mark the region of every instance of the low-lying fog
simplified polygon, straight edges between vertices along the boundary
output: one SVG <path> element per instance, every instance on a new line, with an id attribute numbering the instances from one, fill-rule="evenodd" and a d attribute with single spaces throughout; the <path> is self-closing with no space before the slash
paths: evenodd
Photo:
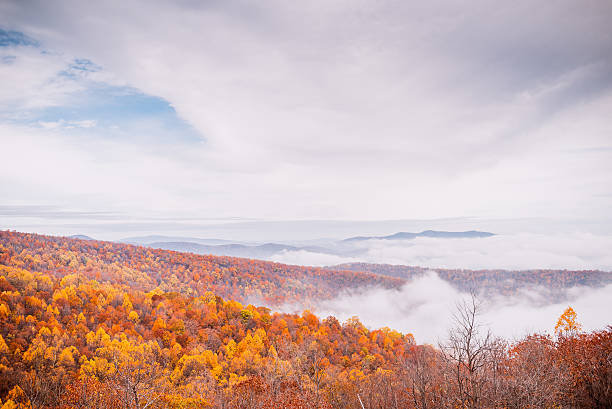
<path id="1" fill-rule="evenodd" d="M 473 239 L 452 239 L 418 238 L 411 240 L 370 240 L 351 244 L 358 250 L 356 255 L 344 256 L 304 251 L 284 251 L 269 258 L 275 261 L 292 264 L 323 266 L 349 262 L 362 262 L 409 265 L 437 268 L 490 269 L 540 269 L 612 270 L 612 236 L 585 234 L 550 235 L 525 233 Z M 334 315 L 342 321 L 356 315 L 370 328 L 385 326 L 414 334 L 417 342 L 434 343 L 447 334 L 451 317 L 457 303 L 466 296 L 438 277 L 436 273 L 432 272 L 407 284 L 401 290 L 369 289 L 344 294 L 335 299 L 321 303 L 315 309 L 321 316 Z M 585 331 L 612 325 L 612 284 L 602 288 L 577 287 L 567 290 L 565 302 L 557 304 L 544 304 L 544 289 L 534 288 L 514 296 L 483 299 L 483 322 L 490 326 L 494 333 L 509 339 L 515 339 L 534 332 L 552 332 L 557 319 L 569 305 L 574 308 Z"/>
<path id="2" fill-rule="evenodd" d="M 280 252 L 269 257 L 270 260 L 289 264 L 323 266 L 357 261 L 373 263 L 409 265 L 436 268 L 490 269 L 570 269 L 581 270 L 598 269 L 608 271 L 612 271 L 612 236 L 587 233 L 550 235 L 529 233 L 499 235 L 483 238 L 467 238 L 447 239 L 420 237 L 410 240 L 370 240 L 351 243 L 345 248 L 338 249 L 334 254 L 314 252 L 305 250 Z"/>
<path id="3" fill-rule="evenodd" d="M 444 339 L 451 325 L 451 318 L 459 302 L 470 296 L 455 289 L 434 272 L 430 272 L 395 290 L 376 288 L 346 293 L 332 300 L 324 301 L 312 309 L 319 315 L 325 317 L 331 315 L 335 316 L 342 322 L 353 316 L 357 316 L 369 328 L 389 327 L 405 333 L 412 333 L 418 343 L 434 343 Z M 492 332 L 509 340 L 518 339 L 533 332 L 552 333 L 557 319 L 569 305 L 578 313 L 578 320 L 586 331 L 604 328 L 612 323 L 612 284 L 602 288 L 577 287 L 567 290 L 567 301 L 560 303 L 543 305 L 537 288 L 522 292 L 516 296 L 480 299 L 482 311 L 481 323 L 491 328 Z M 284 310 L 292 312 L 303 310 L 302 306 L 285 306 Z"/>

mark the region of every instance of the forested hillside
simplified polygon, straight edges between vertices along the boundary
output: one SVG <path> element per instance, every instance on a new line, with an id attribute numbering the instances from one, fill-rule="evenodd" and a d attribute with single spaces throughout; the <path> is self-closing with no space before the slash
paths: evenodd
<path id="1" fill-rule="evenodd" d="M 436 346 L 416 345 L 413 336 L 386 328 L 369 330 L 355 317 L 343 323 L 332 317 L 317 317 L 311 313 L 287 314 L 221 297 L 215 290 L 225 290 L 223 276 L 240 297 L 250 296 L 246 288 L 281 292 L 294 287 L 290 297 L 328 296 L 343 284 L 367 283 L 396 284 L 373 275 L 341 273 L 334 282 L 331 270 L 304 268 L 222 257 L 204 257 L 130 246 L 3 232 L 0 262 L 0 397 L 3 409 L 26 408 L 220 408 L 268 409 L 273 408 L 521 408 L 609 408 L 612 402 L 612 328 L 592 333 L 581 333 L 576 315 L 570 308 L 559 320 L 555 336 L 533 335 L 513 344 L 491 336 L 479 326 L 477 304 L 465 304 L 458 312 L 458 319 L 447 340 Z M 329 286 L 319 293 L 315 285 L 284 286 L 285 275 L 307 282 L 309 274 Z"/>
<path id="2" fill-rule="evenodd" d="M 32 271 L 44 272 L 60 278 L 67 274 L 78 273 L 95 280 L 128 285 L 132 288 L 147 291 L 158 288 L 164 291 L 176 291 L 184 294 L 197 296 L 209 291 L 224 297 L 239 301 L 256 301 L 270 305 L 298 301 L 307 305 L 311 300 L 334 297 L 342 290 L 367 286 L 397 287 L 404 283 L 402 279 L 387 277 L 365 272 L 340 271 L 311 267 L 293 266 L 270 262 L 232 257 L 198 255 L 109 242 L 56 237 L 7 231 L 0 231 L 0 264 L 9 265 Z"/>
<path id="3" fill-rule="evenodd" d="M 520 289 L 538 287 L 547 291 L 552 298 L 560 297 L 565 289 L 578 286 L 601 287 L 612 283 L 612 272 L 593 270 L 546 270 L 540 269 L 515 271 L 498 269 L 492 270 L 446 269 L 399 265 L 360 263 L 347 263 L 329 267 L 341 271 L 353 271 L 374 273 L 384 276 L 407 280 L 411 280 L 424 274 L 428 271 L 435 271 L 440 278 L 447 281 L 456 288 L 463 291 L 481 291 L 487 294 L 497 293 L 504 295 L 514 295 Z"/>
<path id="4" fill-rule="evenodd" d="M 161 406 L 182 407 L 201 407 L 230 398 L 225 392 L 240 390 L 235 402 L 257 394 L 273 394 L 265 399 L 285 400 L 299 408 L 306 400 L 319 399 L 323 407 L 322 385 L 345 388 L 368 375 L 388 373 L 414 343 L 412 335 L 403 335 L 388 329 L 369 331 L 356 318 L 341 325 L 332 317 L 322 320 L 308 312 L 298 315 L 273 313 L 267 308 L 242 305 L 236 301 L 224 300 L 210 292 L 194 297 L 158 290 L 147 292 L 131 289 L 128 285 L 103 284 L 79 275 L 68 275 L 61 279 L 12 267 L 0 266 L 0 353 L 2 365 L 0 369 L 0 397 L 4 398 L 18 384 L 34 407 L 73 407 L 144 407 L 154 402 Z M 133 402 L 124 402 L 124 393 L 130 395 Z"/>
<path id="5" fill-rule="evenodd" d="M 95 280 L 128 285 L 132 288 L 147 291 L 157 288 L 164 291 L 176 291 L 186 295 L 198 296 L 210 290 L 223 297 L 243 302 L 253 302 L 272 306 L 294 301 L 302 305 L 315 305 L 317 301 L 334 297 L 345 290 L 367 287 L 397 288 L 430 270 L 436 271 L 440 277 L 462 291 L 477 290 L 488 294 L 493 293 L 512 295 L 522 288 L 537 286 L 547 289 L 551 298 L 560 298 L 564 289 L 579 285 L 598 287 L 612 283 L 612 273 L 599 271 L 543 270 L 516 271 L 496 270 L 456 270 L 380 264 L 352 263 L 325 268 L 296 266 L 257 260 L 222 256 L 201 255 L 116 243 L 4 231 L 0 231 L 0 264 L 10 265 L 32 271 L 44 272 L 60 278 L 67 274 L 78 273 Z"/>

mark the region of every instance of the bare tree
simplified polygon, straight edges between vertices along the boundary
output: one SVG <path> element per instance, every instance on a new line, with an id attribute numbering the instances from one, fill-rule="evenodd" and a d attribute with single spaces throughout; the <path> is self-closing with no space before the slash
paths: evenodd
<path id="1" fill-rule="evenodd" d="M 449 332 L 448 340 L 440 346 L 443 357 L 447 364 L 448 378 L 454 388 L 453 398 L 460 407 L 474 409 L 487 407 L 493 407 L 497 404 L 495 382 L 502 356 L 503 344 L 479 323 L 480 305 L 473 293 L 470 298 L 457 305 L 457 311 L 453 316 L 454 326 Z"/>

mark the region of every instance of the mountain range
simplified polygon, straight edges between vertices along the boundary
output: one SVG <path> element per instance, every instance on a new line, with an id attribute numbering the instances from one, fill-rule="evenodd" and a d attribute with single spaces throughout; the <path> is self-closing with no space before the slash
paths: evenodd
<path id="1" fill-rule="evenodd" d="M 248 245 L 232 243 L 233 244 L 209 245 L 201 244 L 193 242 L 175 241 L 167 242 L 155 242 L 146 244 L 147 247 L 183 252 L 189 252 L 199 254 L 207 254 L 225 256 L 251 258 L 266 258 L 284 251 L 299 251 L 301 250 L 320 253 L 331 254 L 336 254 L 327 248 L 314 246 L 298 247 L 284 244 L 272 243 L 267 243 L 259 245 Z"/>
<path id="2" fill-rule="evenodd" d="M 452 232 L 446 231 L 425 230 L 419 233 L 407 232 L 399 232 L 391 235 L 383 236 L 360 236 L 348 238 L 344 240 L 345 242 L 350 241 L 381 240 L 408 240 L 420 237 L 439 238 L 482 238 L 494 236 L 494 233 L 471 230 L 471 231 Z"/>
<path id="3" fill-rule="evenodd" d="M 400 232 L 385 236 L 358 236 L 336 241 L 332 240 L 323 241 L 317 245 L 312 245 L 277 243 L 261 243 L 245 242 L 217 239 L 206 239 L 187 237 L 178 237 L 154 235 L 126 238 L 118 241 L 119 242 L 175 251 L 226 256 L 252 258 L 268 258 L 279 253 L 289 251 L 293 252 L 300 251 L 342 256 L 357 256 L 365 250 L 357 243 L 372 240 L 411 240 L 422 237 L 442 239 L 473 238 L 485 238 L 493 236 L 493 233 L 473 230 L 457 232 L 445 231 L 426 230 L 418 233 L 408 232 Z"/>

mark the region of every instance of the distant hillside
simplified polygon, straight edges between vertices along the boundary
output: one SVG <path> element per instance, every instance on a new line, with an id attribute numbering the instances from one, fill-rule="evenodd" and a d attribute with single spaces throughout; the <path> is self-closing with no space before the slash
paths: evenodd
<path id="1" fill-rule="evenodd" d="M 77 273 L 99 281 L 128 286 L 132 289 L 148 291 L 158 288 L 167 292 L 177 292 L 189 295 L 200 296 L 208 292 L 239 301 L 264 302 L 271 305 L 287 302 L 299 302 L 308 304 L 321 299 L 332 298 L 345 289 L 373 286 L 392 288 L 401 286 L 405 280 L 366 273 L 348 271 L 344 272 L 322 268 L 294 266 L 250 259 L 176 252 L 118 243 L 92 240 L 87 241 L 68 238 L 4 231 L 0 231 L 0 264 L 51 274 L 58 278 Z"/>
<path id="2" fill-rule="evenodd" d="M 122 243 L 140 245 L 150 245 L 154 243 L 169 243 L 167 242 L 195 243 L 205 245 L 239 244 L 245 244 L 239 241 L 223 240 L 225 239 L 206 238 L 184 237 L 157 235 L 149 235 L 147 236 L 142 236 L 128 237 L 117 241 Z"/>
<path id="3" fill-rule="evenodd" d="M 419 233 L 405 232 L 400 232 L 386 236 L 361 236 L 348 238 L 344 240 L 345 242 L 371 240 L 401 240 L 414 239 L 418 237 L 443 238 L 483 238 L 493 236 L 494 233 L 477 231 L 471 230 L 473 231 L 454 232 L 442 231 L 427 230 Z"/>
<path id="4" fill-rule="evenodd" d="M 72 235 L 68 237 L 74 239 L 87 240 L 94 240 L 94 239 L 86 235 L 78 234 L 74 235 Z"/>
<path id="5" fill-rule="evenodd" d="M 190 242 L 155 242 L 146 245 L 149 247 L 184 252 L 190 252 L 200 254 L 209 254 L 213 255 L 237 257 L 255 258 L 259 259 L 266 258 L 284 251 L 296 251 L 303 250 L 321 253 L 329 253 L 329 250 L 321 247 L 298 247 L 284 244 L 270 243 L 259 245 L 227 244 L 219 245 L 207 245 Z"/>
<path id="6" fill-rule="evenodd" d="M 530 288 L 536 286 L 550 290 L 549 299 L 562 299 L 564 295 L 564 290 L 577 286 L 602 287 L 612 283 L 612 273 L 595 270 L 572 271 L 568 270 L 523 270 L 519 271 L 501 270 L 474 270 L 429 268 L 414 266 L 360 263 L 347 263 L 334 266 L 328 268 L 344 271 L 354 271 L 374 273 L 384 276 L 398 278 L 410 281 L 430 271 L 435 271 L 442 279 L 447 281 L 456 288 L 462 291 L 483 291 L 487 294 L 493 294 L 512 295 L 522 288 Z"/>

